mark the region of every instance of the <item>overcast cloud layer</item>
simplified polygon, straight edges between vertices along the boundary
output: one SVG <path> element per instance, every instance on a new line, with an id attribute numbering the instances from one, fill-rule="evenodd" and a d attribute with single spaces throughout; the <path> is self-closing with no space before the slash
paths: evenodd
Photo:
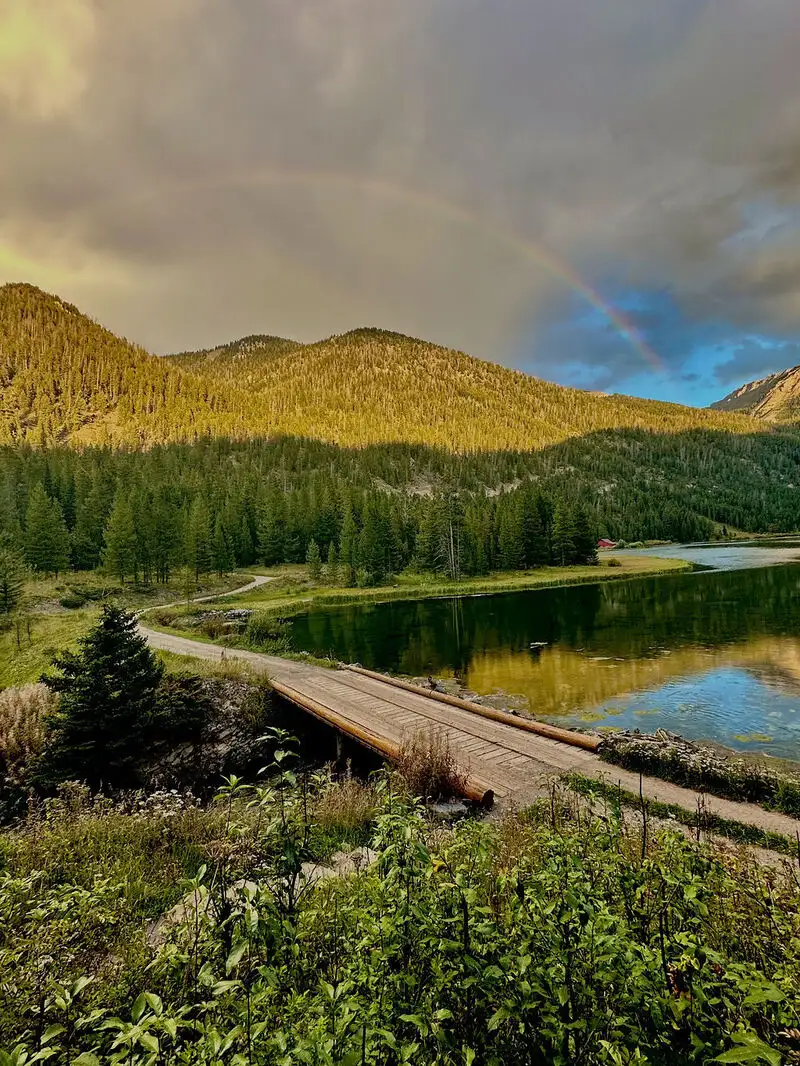
<path id="1" fill-rule="evenodd" d="M 207 346 L 255 331 L 312 339 L 368 323 L 416 334 L 561 381 L 701 403 L 746 379 L 800 360 L 800 13 L 797 0 L 290 0 L 138 0 L 134 5 L 88 0 L 0 0 L 0 280 L 28 280 L 60 293 L 109 326 L 159 352 Z M 562 278 L 572 270 L 636 324 L 665 365 L 662 375 Z"/>

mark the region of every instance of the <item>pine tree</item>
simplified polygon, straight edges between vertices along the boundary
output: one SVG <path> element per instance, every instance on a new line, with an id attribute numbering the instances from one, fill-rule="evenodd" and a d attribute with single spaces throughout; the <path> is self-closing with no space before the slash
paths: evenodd
<path id="1" fill-rule="evenodd" d="M 376 504 L 372 504 L 366 508 L 363 525 L 358 539 L 357 558 L 358 566 L 365 572 L 369 583 L 380 584 L 384 581 L 386 574 L 386 532 L 381 515 Z"/>
<path id="2" fill-rule="evenodd" d="M 157 712 L 158 692 L 164 670 L 137 631 L 136 617 L 116 607 L 105 605 L 97 626 L 80 641 L 80 651 L 55 658 L 53 665 L 60 672 L 42 677 L 43 683 L 60 697 L 58 706 L 47 723 L 49 736 L 38 773 L 42 781 L 49 784 L 72 779 L 83 781 L 92 786 L 132 787 L 138 783 L 137 767 L 147 748 L 147 733 Z"/>
<path id="3" fill-rule="evenodd" d="M 549 553 L 547 539 L 537 498 L 526 492 L 521 499 L 521 529 L 523 544 L 524 566 L 528 568 L 534 568 L 545 565 L 549 562 Z"/>
<path id="4" fill-rule="evenodd" d="M 58 573 L 69 566 L 69 536 L 59 504 L 48 496 L 42 483 L 38 482 L 34 487 L 30 494 L 26 516 L 24 540 L 26 561 L 33 570 L 43 573 Z"/>
<path id="5" fill-rule="evenodd" d="M 328 584 L 334 586 L 338 584 L 340 579 L 338 555 L 334 541 L 331 541 L 328 550 L 326 568 L 326 580 Z"/>
<path id="6" fill-rule="evenodd" d="M 438 501 L 434 498 L 428 502 L 423 512 L 416 538 L 414 556 L 416 566 L 422 571 L 437 571 L 440 558 L 440 545 L 442 536 L 441 515 L 438 505 Z"/>
<path id="7" fill-rule="evenodd" d="M 209 512 L 204 499 L 198 495 L 193 500 L 190 508 L 186 527 L 185 542 L 185 558 L 188 566 L 194 574 L 196 580 L 211 570 L 213 564 L 212 541 Z"/>
<path id="8" fill-rule="evenodd" d="M 555 560 L 557 565 L 565 566 L 574 564 L 576 557 L 576 546 L 575 542 L 576 534 L 574 518 L 572 511 L 564 501 L 560 501 L 557 505 L 554 512 L 552 537 Z"/>
<path id="9" fill-rule="evenodd" d="M 6 545 L 13 548 L 21 544 L 23 535 L 16 503 L 17 492 L 10 474 L 7 477 L 0 479 L 0 545 Z"/>
<path id="10" fill-rule="evenodd" d="M 504 570 L 514 570 L 521 569 L 525 562 L 522 524 L 519 508 L 513 505 L 511 501 L 500 510 L 498 517 L 498 533 L 497 537 L 499 561 L 500 567 Z"/>
<path id="11" fill-rule="evenodd" d="M 104 566 L 124 583 L 128 576 L 133 576 L 134 581 L 138 582 L 138 553 L 137 536 L 132 509 L 126 493 L 121 489 L 117 494 L 104 534 L 105 546 L 103 557 Z"/>
<path id="12" fill-rule="evenodd" d="M 257 514 L 257 536 L 259 553 L 264 565 L 269 566 L 277 565 L 285 560 L 286 525 L 285 510 L 281 496 L 276 491 L 272 491 L 263 497 L 259 504 Z"/>
<path id="13" fill-rule="evenodd" d="M 23 595 L 25 579 L 25 566 L 23 558 L 11 548 L 0 546 L 0 613 L 9 614 L 18 608 L 21 604 Z"/>
<path id="14" fill-rule="evenodd" d="M 352 507 L 349 502 L 345 505 L 340 536 L 340 562 L 343 574 L 342 580 L 346 587 L 354 586 L 357 565 L 358 535 Z"/>
<path id="15" fill-rule="evenodd" d="M 169 582 L 172 569 L 180 560 L 180 549 L 183 537 L 179 519 L 180 515 L 176 502 L 172 499 L 168 489 L 162 487 L 156 494 L 153 505 L 152 521 L 154 533 L 153 540 L 153 562 L 157 581 L 164 585 Z"/>
<path id="16" fill-rule="evenodd" d="M 220 577 L 230 572 L 233 567 L 233 557 L 225 533 L 222 516 L 218 514 L 215 521 L 212 545 L 213 566 Z"/>
<path id="17" fill-rule="evenodd" d="M 306 563 L 310 580 L 314 583 L 319 583 L 322 572 L 322 562 L 320 550 L 316 540 L 311 539 L 308 545 L 306 556 Z"/>
<path id="18" fill-rule="evenodd" d="M 589 565 L 594 565 L 598 563 L 597 548 L 597 539 L 596 534 L 592 529 L 587 512 L 582 506 L 575 509 L 574 520 L 575 561 L 580 564 Z"/>

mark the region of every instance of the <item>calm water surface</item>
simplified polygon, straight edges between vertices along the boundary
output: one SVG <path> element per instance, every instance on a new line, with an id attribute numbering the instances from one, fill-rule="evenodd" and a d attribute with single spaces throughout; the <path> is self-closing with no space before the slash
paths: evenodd
<path id="1" fill-rule="evenodd" d="M 800 759 L 800 544 L 779 543 L 754 546 L 699 546 L 650 549 L 648 554 L 684 557 L 710 568 L 696 573 L 510 594 L 342 607 L 311 612 L 293 621 L 296 647 L 397 674 L 457 676 L 470 689 L 486 696 L 499 691 L 525 701 L 532 712 L 565 723 L 610 728 L 668 729 L 694 739 L 710 738 L 735 748 Z"/>

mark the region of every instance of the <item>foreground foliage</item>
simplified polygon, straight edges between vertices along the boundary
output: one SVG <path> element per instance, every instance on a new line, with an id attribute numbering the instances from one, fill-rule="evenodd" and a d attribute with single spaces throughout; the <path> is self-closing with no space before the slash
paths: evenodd
<path id="1" fill-rule="evenodd" d="M 458 1064 L 783 1062 L 800 1048 L 793 1034 L 800 1021 L 800 882 L 794 870 L 763 869 L 743 855 L 720 855 L 670 832 L 643 835 L 609 815 L 594 818 L 557 793 L 535 810 L 491 826 L 467 821 L 451 831 L 429 823 L 420 807 L 383 780 L 379 798 L 355 791 L 360 828 L 371 818 L 377 861 L 349 878 L 310 885 L 301 864 L 324 853 L 316 812 L 326 783 L 310 784 L 285 768 L 269 787 L 246 788 L 230 781 L 210 812 L 181 810 L 165 834 L 163 814 L 93 813 L 89 836 L 79 817 L 46 820 L 36 835 L 23 827 L 2 843 L 6 869 L 0 882 L 0 1041 L 19 1048 L 12 1063 L 42 1060 L 139 1064 L 305 1063 Z M 127 862 L 153 848 L 153 861 L 139 866 L 140 883 L 161 882 L 147 909 L 135 906 L 104 841 L 127 841 Z M 147 941 L 140 917 L 187 891 L 184 924 L 170 927 L 160 948 Z M 183 889 L 165 884 L 164 863 L 193 874 Z M 329 834 L 348 803 L 344 795 L 327 805 Z M 79 867 L 71 856 L 79 839 Z"/>

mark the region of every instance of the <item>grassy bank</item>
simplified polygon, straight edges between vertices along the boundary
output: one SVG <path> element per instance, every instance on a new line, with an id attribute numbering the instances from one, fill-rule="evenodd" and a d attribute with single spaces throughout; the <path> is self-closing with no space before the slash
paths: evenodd
<path id="1" fill-rule="evenodd" d="M 76 647 L 79 637 L 86 633 L 96 619 L 102 602 L 111 600 L 131 610 L 182 599 L 186 594 L 183 582 L 177 579 L 164 586 L 148 586 L 120 585 L 98 573 L 78 573 L 52 578 L 37 578 L 26 583 L 24 609 L 20 616 L 19 629 L 14 619 L 0 620 L 0 688 L 35 681 L 49 666 L 54 654 Z M 249 574 L 235 574 L 222 577 L 209 576 L 193 591 L 193 595 L 211 595 L 240 587 L 249 581 Z"/>
<path id="2" fill-rule="evenodd" d="M 570 774 L 565 777 L 566 787 L 588 799 L 603 800 L 615 814 L 619 814 L 623 808 L 635 810 L 646 818 L 675 821 L 700 836 L 711 834 L 739 843 L 764 848 L 800 861 L 800 845 L 797 840 L 745 823 L 725 818 L 705 810 L 702 806 L 692 811 L 677 805 L 643 798 L 620 787 L 578 774 Z"/>
<path id="3" fill-rule="evenodd" d="M 675 573 L 692 570 L 692 565 L 681 560 L 644 557 L 615 553 L 602 557 L 598 566 L 547 567 L 525 572 L 500 572 L 482 577 L 465 578 L 459 581 L 448 581 L 434 575 L 408 572 L 398 575 L 392 585 L 367 588 L 342 588 L 313 583 L 308 579 L 306 568 L 301 566 L 286 566 L 267 571 L 255 567 L 253 572 L 270 574 L 273 580 L 248 593 L 224 598 L 225 608 L 259 608 L 286 617 L 317 607 L 458 596 L 483 595 L 531 590 Z"/>

